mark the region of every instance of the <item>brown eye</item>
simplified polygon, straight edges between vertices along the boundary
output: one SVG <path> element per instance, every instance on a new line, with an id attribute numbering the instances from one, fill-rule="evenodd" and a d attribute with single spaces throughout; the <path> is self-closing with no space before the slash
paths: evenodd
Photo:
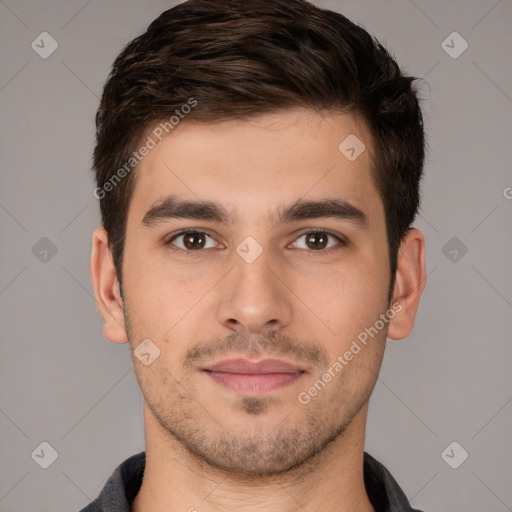
<path id="1" fill-rule="evenodd" d="M 167 242 L 168 245 L 172 245 L 184 251 L 196 251 L 207 248 L 211 248 L 215 246 L 215 240 L 211 236 L 204 232 L 192 230 L 188 231 L 182 232 L 176 235 Z"/>
<path id="2" fill-rule="evenodd" d="M 206 238 L 203 233 L 192 233 L 184 235 L 183 240 L 184 245 L 186 248 L 191 250 L 200 249 L 204 247 L 206 240 Z"/>
<path id="3" fill-rule="evenodd" d="M 343 246 L 347 245 L 344 239 L 329 232 L 317 230 L 319 231 L 311 231 L 304 233 L 296 239 L 293 245 L 295 249 L 303 249 L 317 252 L 321 252 L 329 249 L 336 245 Z"/>
<path id="4" fill-rule="evenodd" d="M 328 234 L 326 237 L 326 234 L 321 232 L 314 232 L 306 235 L 305 241 L 307 246 L 311 249 L 325 249 L 328 243 Z"/>

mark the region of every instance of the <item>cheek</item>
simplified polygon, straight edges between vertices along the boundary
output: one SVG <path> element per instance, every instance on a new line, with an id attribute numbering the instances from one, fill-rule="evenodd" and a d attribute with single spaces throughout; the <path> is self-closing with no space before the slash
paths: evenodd
<path id="1" fill-rule="evenodd" d="M 172 264 L 168 258 L 135 251 L 125 263 L 124 269 L 125 281 L 125 295 L 129 306 L 130 320 L 133 332 L 141 339 L 150 338 L 160 345 L 165 344 L 168 338 L 182 337 L 182 330 L 186 325 L 191 335 L 201 325 L 197 320 L 198 314 L 203 320 L 205 313 L 204 308 L 208 301 L 204 300 L 206 294 L 219 280 L 216 272 L 204 272 L 200 275 L 192 275 L 183 264 Z"/>
<path id="2" fill-rule="evenodd" d="M 338 261 L 324 269 L 320 269 L 311 277 L 312 285 L 316 295 L 325 297 L 327 304 L 332 303 L 341 304 L 350 310 L 361 310 L 374 309 L 382 306 L 382 302 L 386 298 L 389 281 L 389 271 L 383 253 L 370 246 L 352 251 Z"/>
<path id="3" fill-rule="evenodd" d="M 309 308 L 329 329 L 324 331 L 325 337 L 318 331 L 316 335 L 323 339 L 323 343 L 329 344 L 328 351 L 334 358 L 345 350 L 358 335 L 366 329 L 375 324 L 380 314 L 385 312 L 387 308 L 387 295 L 389 283 L 389 271 L 373 247 L 365 251 L 360 251 L 352 257 L 337 265 L 330 266 L 329 272 L 318 273 L 314 276 L 310 276 L 306 279 L 296 279 L 296 285 L 297 295 L 302 298 Z M 312 316 L 306 315 L 302 321 L 306 323 L 316 321 Z"/>

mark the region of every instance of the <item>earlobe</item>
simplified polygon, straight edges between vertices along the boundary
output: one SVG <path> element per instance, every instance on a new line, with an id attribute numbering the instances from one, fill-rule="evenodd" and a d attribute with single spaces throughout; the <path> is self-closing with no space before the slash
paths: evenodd
<path id="1" fill-rule="evenodd" d="M 92 246 L 90 270 L 93 286 L 98 307 L 104 321 L 103 331 L 105 338 L 116 343 L 124 343 L 128 341 L 125 323 L 123 300 L 120 293 L 120 289 L 118 279 L 109 245 L 108 235 L 103 227 L 95 229 L 92 240 Z"/>
<path id="2" fill-rule="evenodd" d="M 426 283 L 425 250 L 425 241 L 423 233 L 415 228 L 411 228 L 405 234 L 399 249 L 393 296 L 391 304 L 397 313 L 390 322 L 387 337 L 397 340 L 407 337 L 412 331 L 421 296 Z"/>

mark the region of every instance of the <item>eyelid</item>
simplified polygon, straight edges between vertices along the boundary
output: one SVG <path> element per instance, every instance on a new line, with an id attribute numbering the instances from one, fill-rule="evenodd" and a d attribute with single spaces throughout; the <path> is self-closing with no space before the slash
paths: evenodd
<path id="1" fill-rule="evenodd" d="M 346 243 L 348 243 L 348 239 L 347 239 L 340 233 L 338 233 L 326 228 L 305 228 L 294 234 L 297 237 L 303 236 L 304 234 L 313 233 L 325 233 L 330 235 Z"/>

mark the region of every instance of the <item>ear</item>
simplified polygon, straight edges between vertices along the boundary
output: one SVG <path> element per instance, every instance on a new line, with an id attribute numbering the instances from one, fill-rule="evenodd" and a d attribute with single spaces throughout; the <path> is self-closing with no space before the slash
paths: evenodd
<path id="1" fill-rule="evenodd" d="M 396 312 L 395 316 L 390 320 L 387 337 L 392 339 L 399 340 L 405 338 L 412 332 L 417 311 L 422 293 L 426 283 L 425 248 L 425 241 L 423 233 L 415 228 L 411 228 L 406 233 L 399 248 L 392 300 L 391 305 L 397 305 L 393 308 Z"/>
<path id="2" fill-rule="evenodd" d="M 102 227 L 95 230 L 92 240 L 92 248 L 90 270 L 93 286 L 99 310 L 104 320 L 103 333 L 106 339 L 116 343 L 124 343 L 128 341 L 128 337 L 126 332 L 123 302 L 120 292 L 119 282 L 117 276 L 109 244 L 108 236 L 106 230 Z"/>

